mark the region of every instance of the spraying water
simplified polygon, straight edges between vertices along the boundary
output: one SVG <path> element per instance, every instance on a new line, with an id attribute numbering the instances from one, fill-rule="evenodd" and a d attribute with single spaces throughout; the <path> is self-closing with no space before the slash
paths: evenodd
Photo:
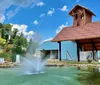
<path id="1" fill-rule="evenodd" d="M 24 74 L 35 74 L 44 73 L 45 63 L 46 65 L 46 60 L 41 58 L 40 55 L 36 56 L 34 56 L 35 52 L 34 47 L 32 40 L 31 40 L 28 47 L 27 54 L 26 52 L 26 57 L 23 57 L 22 60 L 21 68 L 23 69 L 21 69 Z"/>
<path id="2" fill-rule="evenodd" d="M 35 74 L 44 73 L 44 69 L 46 62 L 47 61 L 40 59 L 42 58 L 36 57 L 26 57 L 28 58 L 23 58 L 22 69 L 24 74 Z"/>

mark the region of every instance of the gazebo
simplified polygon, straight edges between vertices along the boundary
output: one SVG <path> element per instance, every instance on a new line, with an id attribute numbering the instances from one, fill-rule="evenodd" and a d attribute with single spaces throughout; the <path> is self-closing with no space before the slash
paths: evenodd
<path id="1" fill-rule="evenodd" d="M 63 28 L 56 36 L 52 41 L 54 42 L 58 42 L 59 44 L 59 51 L 60 61 L 61 59 L 61 41 L 75 41 L 77 44 L 77 58 L 79 62 L 80 60 L 80 50 L 83 51 L 92 51 L 93 53 L 93 60 L 94 58 L 94 51 L 96 51 L 100 50 L 100 24 L 99 20 L 98 22 L 92 22 L 92 16 L 96 16 L 95 14 L 88 9 L 82 6 L 78 5 L 77 5 L 69 12 L 69 16 L 70 14 L 73 18 L 73 24 L 72 26 Z"/>

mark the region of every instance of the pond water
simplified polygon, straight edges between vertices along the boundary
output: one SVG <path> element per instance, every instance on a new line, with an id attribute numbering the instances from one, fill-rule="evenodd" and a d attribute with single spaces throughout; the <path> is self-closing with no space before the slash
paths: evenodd
<path id="1" fill-rule="evenodd" d="M 6 69 L 8 68 L 4 69 L 0 68 L 0 85 L 83 85 L 79 82 L 81 81 L 78 81 L 77 76 L 78 78 L 78 73 L 80 73 L 80 70 L 76 69 L 78 68 L 72 67 L 48 67 L 46 68 L 45 69 L 45 73 L 38 74 L 26 75 L 20 75 L 18 71 L 20 69 L 16 68 L 10 68 Z"/>

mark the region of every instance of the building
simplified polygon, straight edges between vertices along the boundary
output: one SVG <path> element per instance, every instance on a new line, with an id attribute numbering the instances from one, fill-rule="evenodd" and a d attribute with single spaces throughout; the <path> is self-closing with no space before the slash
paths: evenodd
<path id="1" fill-rule="evenodd" d="M 75 53 L 77 54 L 76 57 L 77 55 L 77 60 L 80 61 L 82 57 L 81 56 L 81 52 L 92 52 L 92 56 L 94 60 L 95 58 L 95 52 L 97 53 L 100 49 L 100 24 L 99 20 L 98 22 L 92 22 L 92 16 L 96 16 L 93 12 L 86 8 L 82 6 L 78 5 L 76 5 L 69 13 L 69 15 L 73 17 L 73 24 L 72 26 L 63 28 L 52 41 L 53 42 L 58 42 L 59 44 L 59 52 L 60 60 L 63 60 L 61 59 L 62 57 L 61 58 L 62 52 L 62 42 L 65 41 L 71 41 L 76 43 L 76 49 Z M 72 49 L 75 47 L 71 48 Z"/>
<path id="2" fill-rule="evenodd" d="M 49 57 L 51 60 L 51 58 L 54 59 L 58 59 L 58 44 L 56 42 L 46 41 L 44 42 L 40 45 L 39 49 L 44 55 L 45 53 L 45 57 Z"/>
<path id="3" fill-rule="evenodd" d="M 47 42 L 44 42 L 40 45 L 39 49 L 43 54 L 44 52 L 45 56 L 47 56 L 52 59 L 59 59 L 60 58 L 59 55 L 59 44 L 57 42 L 45 41 Z M 64 60 L 77 60 L 76 46 L 76 43 L 71 41 L 65 41 L 63 42 L 62 43 L 62 50 L 61 59 Z"/>

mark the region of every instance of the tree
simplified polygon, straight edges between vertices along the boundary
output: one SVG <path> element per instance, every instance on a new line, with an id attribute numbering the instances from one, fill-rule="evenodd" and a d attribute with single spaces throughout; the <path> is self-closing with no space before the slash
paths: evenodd
<path id="1" fill-rule="evenodd" d="M 6 44 L 6 40 L 2 38 L 0 38 L 0 47 L 3 48 L 4 48 L 4 47 Z"/>
<path id="2" fill-rule="evenodd" d="M 9 32 L 9 34 L 10 38 L 8 43 L 11 44 L 13 44 L 13 42 L 17 35 L 18 29 L 16 28 L 14 28 L 14 30 Z"/>
<path id="3" fill-rule="evenodd" d="M 4 24 L 0 23 L 0 37 L 3 38 L 4 38 L 4 32 L 3 25 Z"/>
<path id="4" fill-rule="evenodd" d="M 24 39 L 24 34 L 23 36 L 22 32 L 20 36 L 16 36 L 16 38 L 14 39 L 14 43 L 13 50 L 12 48 L 13 53 L 21 55 L 25 52 L 27 45 L 27 41 L 25 37 Z"/>
<path id="5" fill-rule="evenodd" d="M 4 24 L 0 23 L 0 34 L 1 38 L 6 39 L 6 42 L 8 42 L 10 34 L 11 34 L 11 30 L 12 26 L 11 24 Z"/>
<path id="6" fill-rule="evenodd" d="M 4 24 L 0 23 L 0 29 L 4 26 L 2 25 Z"/>
<path id="7" fill-rule="evenodd" d="M 13 35 L 13 40 L 17 35 L 18 29 L 16 28 L 14 28 Z"/>
<path id="8" fill-rule="evenodd" d="M 9 36 L 11 32 L 12 25 L 10 24 L 3 24 L 4 33 L 4 37 L 8 43 L 9 37 Z"/>

